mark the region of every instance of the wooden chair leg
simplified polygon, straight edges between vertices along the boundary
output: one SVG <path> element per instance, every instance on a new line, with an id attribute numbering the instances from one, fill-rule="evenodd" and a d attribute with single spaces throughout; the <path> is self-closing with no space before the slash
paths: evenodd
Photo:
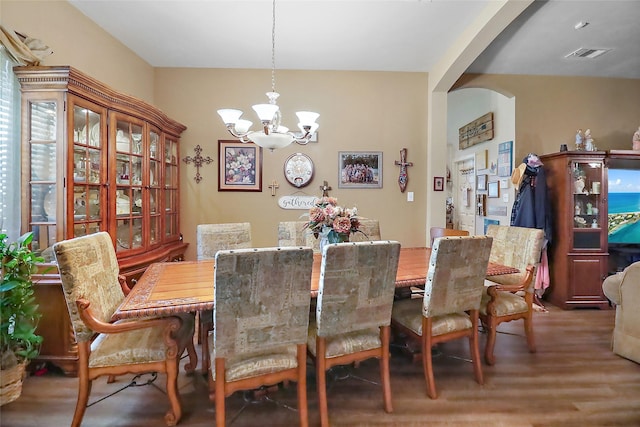
<path id="1" fill-rule="evenodd" d="M 215 358 L 215 370 L 216 374 L 215 385 L 215 397 L 216 419 L 216 427 L 224 427 L 225 425 L 225 360 L 221 358 Z"/>
<path id="2" fill-rule="evenodd" d="M 324 338 L 316 337 L 316 375 L 318 395 L 318 401 L 321 424 L 322 427 L 329 427 L 328 408 L 326 390 L 326 362 L 325 358 L 326 346 L 326 342 Z"/>
<path id="3" fill-rule="evenodd" d="M 114 375 L 109 375 L 107 379 L 107 384 L 110 384 L 115 382 L 116 378 L 116 376 Z"/>
<path id="4" fill-rule="evenodd" d="M 495 364 L 494 350 L 496 339 L 496 330 L 497 326 L 492 316 L 487 320 L 486 325 L 487 337 L 485 347 L 485 363 L 490 366 Z"/>
<path id="5" fill-rule="evenodd" d="M 432 327 L 432 323 L 431 319 L 423 317 L 422 322 L 422 354 L 423 368 L 427 389 L 427 395 L 432 399 L 437 399 L 437 395 L 433 371 L 432 356 L 431 352 L 432 342 L 431 333 Z"/>
<path id="6" fill-rule="evenodd" d="M 298 347 L 297 357 L 298 369 L 298 384 L 297 388 L 298 400 L 298 409 L 301 427 L 308 427 L 308 405 L 307 394 L 306 371 L 306 344 L 299 344 Z"/>
<path id="7" fill-rule="evenodd" d="M 178 367 L 178 358 L 175 359 L 167 360 L 166 369 L 167 369 L 166 376 L 167 376 L 166 383 L 166 390 L 170 405 L 170 407 L 165 416 L 166 425 L 171 427 L 176 425 L 180 421 L 182 413 L 178 391 L 177 385 Z"/>
<path id="8" fill-rule="evenodd" d="M 478 319 L 478 312 L 473 310 L 472 315 L 472 334 L 469 340 L 470 349 L 470 353 L 472 357 L 474 373 L 475 378 L 477 383 L 483 385 L 483 375 L 480 357 L 479 346 Z"/>
<path id="9" fill-rule="evenodd" d="M 197 367 L 198 358 L 194 343 L 193 338 L 188 341 L 186 348 L 189 359 L 189 363 L 185 364 L 185 370 L 188 374 L 194 372 Z"/>
<path id="10" fill-rule="evenodd" d="M 382 356 L 380 359 L 380 365 L 381 379 L 383 390 L 384 408 L 387 413 L 393 413 L 393 408 L 391 395 L 390 374 L 389 363 L 390 355 L 389 351 L 390 339 L 390 326 L 385 326 L 380 328 L 381 332 L 382 352 Z"/>
<path id="11" fill-rule="evenodd" d="M 92 386 L 92 381 L 88 380 L 88 373 L 79 372 L 79 383 L 78 396 L 76 406 L 74 413 L 72 422 L 70 427 L 80 427 L 87 407 L 88 401 Z"/>
<path id="12" fill-rule="evenodd" d="M 524 325 L 528 348 L 531 353 L 536 353 L 536 347 L 534 334 L 533 327 L 533 317 L 531 312 L 524 318 Z"/>

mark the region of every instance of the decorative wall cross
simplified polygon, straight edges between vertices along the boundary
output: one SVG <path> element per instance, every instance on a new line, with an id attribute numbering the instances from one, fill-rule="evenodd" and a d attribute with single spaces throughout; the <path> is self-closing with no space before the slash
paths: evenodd
<path id="1" fill-rule="evenodd" d="M 268 187 L 271 189 L 271 195 L 274 196 L 276 195 L 276 189 L 280 187 L 279 186 L 276 180 L 274 179 Z"/>
<path id="2" fill-rule="evenodd" d="M 188 164 L 192 162 L 195 166 L 197 170 L 196 177 L 195 175 L 194 179 L 198 184 L 202 180 L 202 176 L 200 174 L 199 170 L 205 163 L 210 164 L 214 160 L 208 156 L 206 158 L 201 156 L 202 150 L 199 144 L 193 148 L 196 154 L 194 157 L 188 156 L 183 159 L 184 162 Z"/>
<path id="3" fill-rule="evenodd" d="M 398 180 L 399 186 L 402 193 L 404 193 L 408 182 L 408 178 L 407 167 L 413 166 L 413 162 L 407 162 L 406 159 L 407 154 L 407 150 L 408 149 L 404 148 L 400 150 L 400 161 L 395 161 L 395 165 L 400 166 L 400 172 Z"/>
<path id="4" fill-rule="evenodd" d="M 329 196 L 328 191 L 333 189 L 332 188 L 332 187 L 328 185 L 328 183 L 326 180 L 322 182 L 324 184 L 319 187 L 322 191 L 322 197 L 327 197 Z"/>

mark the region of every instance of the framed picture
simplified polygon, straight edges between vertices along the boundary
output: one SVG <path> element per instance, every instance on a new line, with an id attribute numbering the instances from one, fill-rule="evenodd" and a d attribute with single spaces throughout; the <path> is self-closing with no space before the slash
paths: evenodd
<path id="1" fill-rule="evenodd" d="M 498 146 L 497 171 L 497 175 L 500 177 L 507 177 L 511 176 L 512 170 L 512 157 L 513 141 L 507 141 L 509 142 L 500 143 Z"/>
<path id="2" fill-rule="evenodd" d="M 482 191 L 488 190 L 487 189 L 487 177 L 486 173 L 481 175 L 477 175 L 476 186 L 477 190 Z"/>
<path id="3" fill-rule="evenodd" d="M 444 177 L 434 177 L 434 191 L 443 191 L 444 189 Z"/>
<path id="4" fill-rule="evenodd" d="M 218 140 L 219 152 L 219 168 L 218 191 L 251 191 L 262 192 L 262 148 L 252 143 L 244 143 L 237 141 Z"/>
<path id="5" fill-rule="evenodd" d="M 475 166 L 476 170 L 488 169 L 487 168 L 487 150 L 485 149 L 486 150 L 481 150 L 475 153 Z"/>
<path id="6" fill-rule="evenodd" d="M 339 184 L 339 188 L 382 188 L 382 177 L 383 169 L 382 152 L 360 152 L 339 152 L 339 175 L 338 180 Z"/>
<path id="7" fill-rule="evenodd" d="M 488 197 L 491 198 L 498 198 L 499 196 L 499 181 L 493 181 L 488 183 Z"/>

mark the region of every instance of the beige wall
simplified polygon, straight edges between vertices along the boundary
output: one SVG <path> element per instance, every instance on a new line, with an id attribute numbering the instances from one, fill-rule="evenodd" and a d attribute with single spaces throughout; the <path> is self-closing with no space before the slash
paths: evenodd
<path id="1" fill-rule="evenodd" d="M 598 148 L 603 150 L 616 149 L 631 149 L 631 138 L 640 123 L 640 79 L 614 79 L 579 77 L 505 75 L 464 75 L 455 88 L 472 87 L 481 87 L 494 90 L 503 94 L 515 96 L 516 146 L 514 163 L 517 164 L 529 152 L 534 152 L 540 155 L 559 151 L 560 144 L 567 144 L 571 150 L 574 145 L 576 129 L 585 130 L 589 128 Z"/>
<path id="2" fill-rule="evenodd" d="M 154 104 L 153 90 L 154 70 L 151 66 L 89 19 L 66 1 L 54 0 L 43 1 L 25 0 L 0 0 L 0 23 L 5 27 L 41 40 L 53 50 L 53 54 L 43 61 L 42 65 L 70 65 L 112 87 L 117 90 Z"/>
<path id="3" fill-rule="evenodd" d="M 282 210 L 277 203 L 278 197 L 299 193 L 318 196 L 322 194 L 319 187 L 325 179 L 332 188 L 330 195 L 338 198 L 339 203 L 348 207 L 357 206 L 361 216 L 380 220 L 383 238 L 397 239 L 406 247 L 425 245 L 426 185 L 426 99 L 427 75 L 423 73 L 333 72 L 276 70 L 276 90 L 282 93 L 278 103 L 283 113 L 283 124 L 291 128 L 296 128 L 295 111 L 308 109 L 320 113 L 318 142 L 302 146 L 295 144 L 284 149 L 263 153 L 263 192 L 217 192 L 218 154 L 217 141 L 231 139 L 215 110 L 228 107 L 243 109 L 247 119 L 257 122 L 251 104 L 266 102 L 265 92 L 270 90 L 270 70 L 157 69 L 156 74 L 156 102 L 167 114 L 188 126 L 181 142 L 181 156 L 195 155 L 193 148 L 199 144 L 203 149 L 202 155 L 212 157 L 214 162 L 201 168 L 203 179 L 199 184 L 194 181 L 196 171 L 193 165 L 181 164 L 181 227 L 186 241 L 192 243 L 187 258 L 193 258 L 195 251 L 195 228 L 198 223 L 247 221 L 252 223 L 252 235 L 255 246 L 277 246 L 277 222 L 298 220 L 305 210 Z M 338 189 L 338 151 L 383 151 L 383 189 Z M 303 152 L 311 157 L 315 165 L 315 175 L 310 185 L 299 190 L 286 182 L 283 173 L 284 160 L 293 152 Z M 397 182 L 399 167 L 394 165 L 401 148 L 408 148 L 408 160 L 415 163 L 409 170 L 408 191 L 414 192 L 415 202 L 407 202 L 406 194 L 401 193 Z M 267 185 L 276 179 L 279 187 L 274 198 Z"/>

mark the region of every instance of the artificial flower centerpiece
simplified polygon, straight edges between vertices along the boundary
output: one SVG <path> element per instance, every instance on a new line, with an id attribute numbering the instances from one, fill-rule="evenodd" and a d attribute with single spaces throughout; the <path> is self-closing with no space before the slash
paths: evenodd
<path id="1" fill-rule="evenodd" d="M 357 213 L 357 208 L 347 209 L 337 205 L 337 198 L 329 197 L 323 197 L 316 200 L 313 207 L 308 211 L 309 220 L 305 226 L 317 238 L 326 238 L 329 243 L 339 243 L 348 241 L 350 233 L 361 232 L 359 229 L 360 224 Z"/>

